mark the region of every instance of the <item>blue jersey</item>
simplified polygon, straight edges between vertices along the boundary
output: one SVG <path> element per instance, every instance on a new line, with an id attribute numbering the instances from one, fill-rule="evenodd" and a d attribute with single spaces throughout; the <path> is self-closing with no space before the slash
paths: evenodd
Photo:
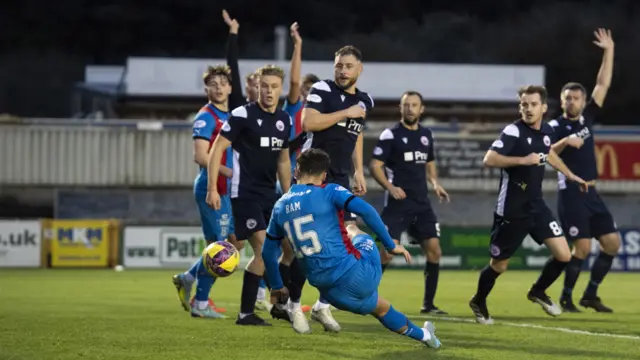
<path id="1" fill-rule="evenodd" d="M 354 248 L 346 232 L 343 221 L 343 211 L 350 201 L 355 198 L 353 194 L 341 186 L 334 184 L 319 186 L 300 184 L 294 184 L 289 192 L 283 195 L 274 207 L 273 212 L 267 232 L 268 239 L 277 239 L 288 238 L 298 258 L 306 271 L 309 282 L 312 286 L 319 287 L 327 286 L 336 282 L 355 265 L 360 257 L 359 251 Z"/>
<path id="2" fill-rule="evenodd" d="M 192 139 L 201 139 L 209 142 L 209 151 L 223 124 L 229 118 L 229 113 L 221 111 L 211 104 L 207 104 L 196 114 L 192 129 Z M 207 192 L 207 183 L 208 181 L 207 168 L 200 167 L 200 170 L 194 181 L 194 191 L 199 192 Z M 218 192 L 222 195 L 227 194 L 228 182 L 227 178 L 220 176 L 218 183 Z M 221 164 L 231 168 L 232 166 L 231 147 L 229 147 L 223 156 Z"/>
<path id="3" fill-rule="evenodd" d="M 286 98 L 283 106 L 283 110 L 289 114 L 292 120 L 289 141 L 293 141 L 299 134 L 302 130 L 301 123 L 301 113 L 303 106 L 303 102 L 300 100 L 293 104 L 290 104 Z M 293 176 L 297 158 L 300 150 L 295 151 L 291 151 L 290 156 L 291 168 L 291 172 Z"/>

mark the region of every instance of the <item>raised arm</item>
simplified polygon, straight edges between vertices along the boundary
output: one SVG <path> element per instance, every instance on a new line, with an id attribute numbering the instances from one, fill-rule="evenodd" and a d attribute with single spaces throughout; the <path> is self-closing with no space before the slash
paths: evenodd
<path id="1" fill-rule="evenodd" d="M 243 86 L 239 70 L 238 32 L 239 28 L 239 24 L 236 19 L 232 19 L 226 10 L 222 10 L 223 18 L 229 29 L 229 36 L 227 44 L 226 53 L 227 65 L 231 68 L 232 86 L 232 92 L 229 99 L 229 107 L 232 109 L 245 104 L 242 88 Z"/>
<path id="2" fill-rule="evenodd" d="M 592 98 L 600 108 L 602 107 L 609 89 L 611 82 L 613 70 L 614 56 L 614 42 L 610 30 L 601 28 L 593 32 L 596 39 L 593 43 L 597 46 L 604 50 L 601 65 L 598 72 L 596 80 L 596 84 L 592 93 Z"/>
<path id="3" fill-rule="evenodd" d="M 290 85 L 287 99 L 289 104 L 294 104 L 299 101 L 300 95 L 301 63 L 302 41 L 298 31 L 298 23 L 294 22 L 290 28 L 290 32 L 293 43 L 293 52 L 291 60 L 290 75 Z"/>

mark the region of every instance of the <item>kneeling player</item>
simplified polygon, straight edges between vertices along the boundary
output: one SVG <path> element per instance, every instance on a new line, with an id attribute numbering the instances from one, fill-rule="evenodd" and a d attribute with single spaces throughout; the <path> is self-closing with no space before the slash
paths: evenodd
<path id="1" fill-rule="evenodd" d="M 399 243 L 401 233 L 407 229 L 420 245 L 427 259 L 424 272 L 425 278 L 425 288 L 421 312 L 442 315 L 447 314 L 434 305 L 434 299 L 438 283 L 441 252 L 439 241 L 440 231 L 436 216 L 428 198 L 427 180 L 431 183 L 440 200 L 450 201 L 448 193 L 438 184 L 434 153 L 434 144 L 432 132 L 418 123 L 424 109 L 422 96 L 417 91 L 407 91 L 401 98 L 401 118 L 400 123 L 383 131 L 373 152 L 370 168 L 372 176 L 386 191 L 385 206 L 381 216 L 395 242 Z M 383 272 L 393 257 L 381 249 L 382 266 Z M 388 173 L 385 177 L 385 167 Z"/>
<path id="2" fill-rule="evenodd" d="M 340 221 L 343 211 L 353 212 L 360 216 L 378 235 L 390 253 L 404 255 L 407 262 L 411 260 L 409 253 L 401 246 L 394 243 L 374 208 L 341 186 L 334 184 L 323 185 L 329 165 L 329 157 L 323 150 L 311 149 L 299 155 L 296 172 L 299 182 L 275 204 L 267 232 L 267 238 L 262 251 L 268 278 L 272 285 L 272 299 L 280 303 L 287 300 L 288 292 L 280 277 L 276 252 L 282 238 L 287 237 L 298 259 L 306 270 L 309 283 L 320 291 L 321 296 L 339 309 L 362 315 L 371 314 L 390 330 L 408 336 L 433 348 L 440 348 L 440 341 L 435 335 L 435 328 L 431 322 L 425 322 L 423 328 L 416 326 L 403 314 L 395 310 L 390 303 L 378 296 L 378 288 L 382 273 L 379 255 L 373 239 L 352 225 L 347 232 Z M 293 314 L 293 329 L 301 333 L 310 332 L 310 327 L 302 311 L 298 309 Z"/>
<path id="3" fill-rule="evenodd" d="M 565 175 L 568 180 L 576 183 L 585 192 L 589 186 L 580 178 L 571 172 L 551 147 L 555 131 L 547 124 L 542 122 L 543 115 L 547 109 L 547 90 L 541 86 L 526 86 L 519 91 L 521 119 L 505 127 L 499 139 L 494 142 L 483 160 L 486 167 L 501 168 L 500 189 L 491 232 L 490 264 L 481 271 L 476 292 L 469 304 L 478 322 L 484 324 L 493 324 L 486 305 L 486 299 L 494 285 L 497 277 L 506 271 L 510 259 L 528 234 L 539 244 L 545 243 L 552 255 L 545 265 L 540 276 L 527 295 L 528 300 L 539 304 L 551 316 L 561 315 L 561 309 L 551 301 L 546 291 L 564 270 L 571 257 L 568 245 L 560 226 L 542 198 L 542 186 L 546 162 Z"/>

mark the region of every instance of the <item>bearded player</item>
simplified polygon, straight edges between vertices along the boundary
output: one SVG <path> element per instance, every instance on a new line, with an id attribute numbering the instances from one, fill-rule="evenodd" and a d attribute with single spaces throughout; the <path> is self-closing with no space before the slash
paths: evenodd
<path id="1" fill-rule="evenodd" d="M 601 249 L 593 264 L 589 283 L 579 302 L 581 306 L 593 309 L 598 312 L 612 312 L 613 310 L 603 304 L 597 293 L 598 287 L 610 269 L 614 258 L 618 252 L 621 242 L 613 217 L 597 192 L 596 180 L 598 175 L 595 153 L 595 144 L 593 134 L 593 124 L 603 105 L 612 79 L 614 56 L 614 44 L 610 30 L 599 29 L 593 33 L 596 39 L 594 44 L 604 50 L 602 62 L 590 100 L 586 100 L 586 89 L 579 83 L 567 83 L 561 91 L 562 116 L 549 122 L 560 140 L 553 145 L 554 149 L 574 173 L 588 181 L 591 187 L 590 191 L 586 193 L 581 192 L 576 184 L 567 181 L 562 173 L 558 173 L 558 213 L 563 230 L 573 244 L 573 250 L 571 260 L 565 270 L 564 288 L 560 300 L 560 304 L 565 312 L 579 312 L 572 299 L 572 294 L 584 261 L 590 253 L 592 237 L 599 241 Z"/>
<path id="2" fill-rule="evenodd" d="M 353 189 L 355 195 L 364 195 L 366 191 L 366 184 L 363 173 L 363 133 L 366 113 L 373 108 L 374 102 L 370 95 L 356 88 L 357 81 L 363 69 L 361 51 L 355 47 L 350 45 L 341 48 L 335 53 L 334 64 L 334 80 L 324 80 L 313 84 L 306 99 L 302 113 L 302 130 L 308 134 L 302 150 L 313 148 L 324 150 L 331 157 L 326 182 Z M 327 331 L 339 332 L 340 327 L 331 314 L 329 303 L 321 298 L 313 307 L 311 316 L 312 320 L 320 322 Z M 290 271 L 291 281 L 289 285 L 290 297 L 286 308 L 299 314 L 301 292 L 306 279 L 301 271 Z M 355 215 L 349 212 L 340 212 L 340 223 L 355 225 Z M 291 261 L 291 268 L 298 266 L 290 251 L 285 251 L 283 262 Z M 272 316 L 283 319 L 278 313 L 273 312 L 278 310 L 275 306 L 272 310 Z M 351 187 L 349 178 L 353 174 L 355 186 Z M 296 319 L 292 318 L 295 326 Z"/>
<path id="3" fill-rule="evenodd" d="M 419 121 L 424 109 L 422 95 L 415 91 L 407 91 L 402 95 L 400 105 L 401 119 L 399 123 L 383 131 L 373 152 L 370 168 L 372 176 L 386 191 L 385 204 L 381 216 L 395 242 L 399 243 L 402 232 L 407 230 L 421 247 L 427 259 L 424 272 L 424 293 L 421 313 L 444 315 L 448 314 L 436 306 L 434 302 L 439 276 L 441 250 L 439 242 L 440 227 L 428 197 L 427 181 L 431 184 L 440 201 L 449 201 L 449 195 L 438 182 L 434 150 L 433 134 L 430 129 L 420 126 Z M 381 249 L 382 268 L 383 272 L 393 256 Z"/>

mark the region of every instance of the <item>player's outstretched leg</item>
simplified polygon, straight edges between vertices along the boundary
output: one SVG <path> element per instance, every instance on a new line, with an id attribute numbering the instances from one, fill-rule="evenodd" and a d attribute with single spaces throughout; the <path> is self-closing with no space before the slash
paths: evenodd
<path id="1" fill-rule="evenodd" d="M 205 269 L 205 267 L 200 260 L 197 275 L 197 285 L 195 298 L 192 306 L 191 307 L 191 316 L 197 318 L 225 318 L 225 316 L 215 310 L 215 307 L 210 306 L 209 298 L 209 294 L 216 279 Z"/>
<path id="2" fill-rule="evenodd" d="M 421 342 L 427 346 L 436 349 L 441 347 L 441 343 L 435 334 L 435 327 L 432 322 L 427 321 L 424 323 L 422 328 L 419 327 L 412 322 L 403 314 L 394 309 L 388 301 L 379 297 L 376 308 L 371 314 L 379 320 L 387 329 Z"/>
<path id="3" fill-rule="evenodd" d="M 561 308 L 551 300 L 546 291 L 564 271 L 571 258 L 571 254 L 565 237 L 555 237 L 544 240 L 552 255 L 545 265 L 538 279 L 527 294 L 527 298 L 531 301 L 540 305 L 546 313 L 552 316 L 559 316 L 562 312 Z"/>

